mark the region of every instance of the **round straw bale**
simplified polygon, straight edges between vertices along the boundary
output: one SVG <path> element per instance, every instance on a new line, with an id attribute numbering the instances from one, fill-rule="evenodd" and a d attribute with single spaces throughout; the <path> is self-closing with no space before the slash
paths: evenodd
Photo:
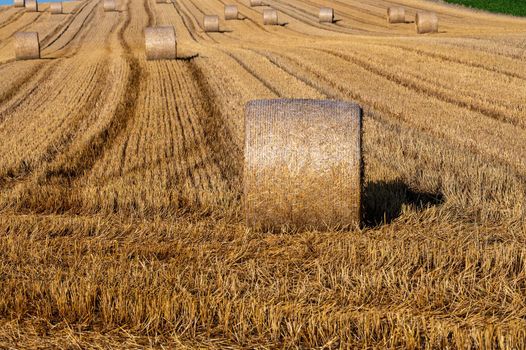
<path id="1" fill-rule="evenodd" d="M 324 22 L 333 23 L 334 19 L 334 11 L 332 8 L 322 7 L 319 12 L 319 22 L 322 23 Z"/>
<path id="2" fill-rule="evenodd" d="M 116 0 L 104 0 L 103 6 L 104 12 L 109 12 L 116 11 L 117 7 L 116 2 Z"/>
<path id="3" fill-rule="evenodd" d="M 416 30 L 418 34 L 430 33 L 434 33 L 438 32 L 438 18 L 436 13 L 430 12 L 417 12 L 415 19 Z"/>
<path id="4" fill-rule="evenodd" d="M 14 35 L 15 49 L 15 54 L 16 60 L 40 59 L 40 50 L 39 37 L 37 32 L 19 32 Z"/>
<path id="5" fill-rule="evenodd" d="M 405 23 L 405 9 L 402 7 L 389 7 L 387 10 L 387 19 L 388 23 Z"/>
<path id="6" fill-rule="evenodd" d="M 50 4 L 50 10 L 51 14 L 62 14 L 63 12 L 63 6 L 62 2 L 54 2 Z"/>
<path id="7" fill-rule="evenodd" d="M 225 5 L 224 10 L 224 16 L 225 20 L 237 20 L 238 18 L 238 9 L 236 5 Z"/>
<path id="8" fill-rule="evenodd" d="M 25 7 L 25 1 L 23 0 L 14 0 L 13 5 L 14 3 L 14 7 Z"/>
<path id="9" fill-rule="evenodd" d="M 277 10 L 273 9 L 265 9 L 263 12 L 263 24 L 266 25 L 278 25 L 278 14 Z"/>
<path id="10" fill-rule="evenodd" d="M 262 0 L 250 0 L 250 6 L 253 7 L 258 6 L 262 6 L 264 5 Z"/>
<path id="11" fill-rule="evenodd" d="M 30 12 L 38 12 L 38 4 L 37 0 L 25 0 L 25 6 L 27 11 Z"/>
<path id="12" fill-rule="evenodd" d="M 145 48 L 147 60 L 172 59 L 177 59 L 176 42 L 176 34 L 173 26 L 160 26 L 158 27 L 147 27 L 145 30 Z"/>
<path id="13" fill-rule="evenodd" d="M 205 15 L 203 20 L 203 24 L 205 32 L 219 32 L 219 16 L 215 15 Z"/>
<path id="14" fill-rule="evenodd" d="M 292 229 L 317 229 L 344 228 L 361 224 L 361 201 L 363 182 L 362 149 L 361 145 L 362 115 L 361 108 L 355 103 L 327 100 L 302 100 L 279 99 L 250 101 L 245 108 L 244 202 L 246 223 L 250 228 L 267 230 Z"/>

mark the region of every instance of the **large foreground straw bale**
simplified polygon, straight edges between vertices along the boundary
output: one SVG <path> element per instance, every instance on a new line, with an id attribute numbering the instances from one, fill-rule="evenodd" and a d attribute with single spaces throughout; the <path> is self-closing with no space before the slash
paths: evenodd
<path id="1" fill-rule="evenodd" d="M 430 33 L 434 33 L 438 32 L 438 18 L 436 13 L 430 12 L 417 12 L 415 19 L 416 30 L 418 34 Z"/>
<path id="2" fill-rule="evenodd" d="M 387 19 L 388 23 L 405 23 L 405 8 L 401 7 L 389 7 L 387 10 Z"/>
<path id="3" fill-rule="evenodd" d="M 147 60 L 172 59 L 176 59 L 177 53 L 176 34 L 173 26 L 161 26 L 157 27 L 147 27 L 145 30 L 145 48 Z"/>
<path id="4" fill-rule="evenodd" d="M 278 15 L 277 10 L 273 9 L 265 9 L 263 12 L 263 24 L 266 25 L 278 25 Z"/>
<path id="5" fill-rule="evenodd" d="M 334 11 L 332 8 L 322 7 L 319 11 L 319 22 L 322 23 L 333 23 L 334 21 Z"/>
<path id="6" fill-rule="evenodd" d="M 63 6 L 62 2 L 55 2 L 50 4 L 50 10 L 51 14 L 62 14 L 63 12 Z"/>
<path id="7" fill-rule="evenodd" d="M 23 0 L 14 0 L 13 5 L 14 3 L 14 7 L 25 7 L 25 1 Z"/>
<path id="8" fill-rule="evenodd" d="M 203 25 L 205 32 L 219 32 L 219 16 L 215 15 L 205 15 L 203 21 Z"/>
<path id="9" fill-rule="evenodd" d="M 282 99 L 250 101 L 245 108 L 245 135 L 244 202 L 247 225 L 256 229 L 315 229 L 342 228 L 361 224 L 362 169 L 362 150 L 361 143 L 362 115 L 361 109 L 357 104 L 346 102 L 326 100 L 296 100 Z"/>
<path id="10" fill-rule="evenodd" d="M 253 7 L 258 6 L 262 6 L 264 5 L 262 0 L 250 0 L 250 6 Z"/>
<path id="11" fill-rule="evenodd" d="M 236 5 L 225 5 L 224 10 L 224 16 L 225 20 L 234 20 L 238 19 L 238 9 Z"/>
<path id="12" fill-rule="evenodd" d="M 28 12 L 38 12 L 38 4 L 37 0 L 25 0 L 25 7 Z"/>
<path id="13" fill-rule="evenodd" d="M 109 12 L 116 11 L 117 7 L 116 0 L 104 0 L 103 7 L 103 8 L 105 12 Z"/>
<path id="14" fill-rule="evenodd" d="M 17 60 L 40 59 L 40 49 L 39 38 L 38 33 L 34 32 L 19 32 L 14 35 L 15 49 L 15 56 Z"/>

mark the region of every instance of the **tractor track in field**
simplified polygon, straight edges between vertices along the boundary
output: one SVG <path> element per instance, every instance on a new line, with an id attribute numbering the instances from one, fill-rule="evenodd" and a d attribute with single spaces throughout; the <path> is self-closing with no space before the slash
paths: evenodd
<path id="1" fill-rule="evenodd" d="M 325 53 L 356 65 L 364 69 L 369 72 L 402 86 L 417 92 L 439 100 L 483 115 L 487 117 L 525 129 L 525 125 L 518 119 L 509 117 L 505 114 L 480 105 L 476 103 L 471 103 L 454 98 L 446 94 L 430 88 L 388 72 L 354 56 L 334 52 L 330 50 L 318 49 L 311 49 L 317 52 Z"/>

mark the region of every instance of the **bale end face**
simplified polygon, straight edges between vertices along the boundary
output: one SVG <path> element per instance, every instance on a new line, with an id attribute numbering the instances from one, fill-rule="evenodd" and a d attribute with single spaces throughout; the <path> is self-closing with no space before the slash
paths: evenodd
<path id="1" fill-rule="evenodd" d="M 419 12 L 416 14 L 415 21 L 416 31 L 418 34 L 433 33 L 438 33 L 438 18 L 436 13 L 430 12 Z"/>
<path id="2" fill-rule="evenodd" d="M 104 12 L 109 12 L 116 11 L 117 7 L 116 1 L 114 0 L 104 0 L 103 6 Z"/>
<path id="3" fill-rule="evenodd" d="M 145 30 L 145 45 L 146 59 L 149 60 L 172 59 L 176 59 L 177 55 L 176 46 L 176 34 L 173 26 L 161 26 L 157 27 L 147 27 Z"/>
<path id="4" fill-rule="evenodd" d="M 263 24 L 266 25 L 278 25 L 278 15 L 277 10 L 273 9 L 267 9 L 263 11 Z"/>
<path id="5" fill-rule="evenodd" d="M 15 54 L 16 60 L 40 59 L 40 51 L 39 38 L 38 33 L 34 32 L 19 32 L 14 35 L 15 49 Z"/>
<path id="6" fill-rule="evenodd" d="M 25 1 L 23 0 L 14 0 L 13 4 L 15 8 L 16 7 L 25 7 Z"/>
<path id="7" fill-rule="evenodd" d="M 331 8 L 321 7 L 319 13 L 319 22 L 322 23 L 333 23 L 334 21 L 334 10 Z"/>
<path id="8" fill-rule="evenodd" d="M 387 19 L 388 23 L 405 23 L 405 9 L 402 7 L 389 7 L 387 10 Z"/>
<path id="9" fill-rule="evenodd" d="M 50 4 L 50 10 L 51 14 L 62 14 L 63 12 L 63 6 L 62 2 L 55 2 Z"/>
<path id="10" fill-rule="evenodd" d="M 262 0 L 250 0 L 250 5 L 251 7 L 262 6 L 264 5 Z"/>
<path id="11" fill-rule="evenodd" d="M 238 18 L 238 9 L 236 5 L 225 5 L 224 10 L 224 14 L 225 20 L 237 20 Z"/>
<path id="12" fill-rule="evenodd" d="M 35 0 L 25 0 L 25 7 L 28 12 L 38 12 L 38 2 Z"/>
<path id="13" fill-rule="evenodd" d="M 219 16 L 215 15 L 205 15 L 203 21 L 203 25 L 205 32 L 219 32 Z"/>
<path id="14" fill-rule="evenodd" d="M 284 100 L 259 100 L 249 102 L 245 108 L 244 202 L 246 223 L 253 229 L 275 230 L 292 229 L 314 229 L 323 230 L 335 228 L 347 228 L 361 224 L 361 202 L 363 182 L 362 147 L 362 110 L 357 104 L 345 102 L 325 100 Z"/>

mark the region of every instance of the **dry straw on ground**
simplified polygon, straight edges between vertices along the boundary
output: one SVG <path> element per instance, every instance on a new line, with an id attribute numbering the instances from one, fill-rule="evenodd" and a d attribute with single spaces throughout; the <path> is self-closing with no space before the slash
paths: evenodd
<path id="1" fill-rule="evenodd" d="M 265 9 L 263 12 L 263 24 L 266 25 L 278 25 L 278 15 L 277 10 L 273 9 Z"/>
<path id="2" fill-rule="evenodd" d="M 438 32 L 438 18 L 436 13 L 430 12 L 417 12 L 415 19 L 416 30 L 418 34 L 430 33 L 434 33 Z"/>
<path id="3" fill-rule="evenodd" d="M 25 6 L 28 12 L 38 12 L 38 2 L 35 0 L 26 0 L 25 2 Z"/>
<path id="4" fill-rule="evenodd" d="M 215 15 L 205 15 L 203 21 L 203 25 L 205 32 L 219 32 L 219 16 Z"/>
<path id="5" fill-rule="evenodd" d="M 14 3 L 14 7 L 24 7 L 25 5 L 25 1 L 23 0 L 14 0 L 13 5 Z"/>
<path id="6" fill-rule="evenodd" d="M 50 10 L 51 14 L 62 14 L 63 12 L 63 6 L 62 2 L 55 2 L 50 4 Z"/>
<path id="7" fill-rule="evenodd" d="M 387 10 L 387 21 L 390 23 L 405 23 L 405 8 L 401 7 L 389 7 Z"/>
<path id="8" fill-rule="evenodd" d="M 224 16 L 225 20 L 234 20 L 238 19 L 238 9 L 236 5 L 225 5 L 224 10 Z"/>
<path id="9" fill-rule="evenodd" d="M 14 35 L 15 47 L 15 56 L 17 60 L 40 59 L 40 50 L 39 37 L 37 32 L 19 32 Z"/>
<path id="10" fill-rule="evenodd" d="M 145 48 L 147 60 L 172 59 L 176 59 L 177 52 L 176 47 L 176 36 L 174 26 L 160 26 L 158 27 L 147 27 L 144 32 L 145 36 Z"/>
<path id="11" fill-rule="evenodd" d="M 107 12 L 116 11 L 117 7 L 116 2 L 116 0 L 104 0 L 103 7 L 104 11 Z"/>
<path id="12" fill-rule="evenodd" d="M 253 7 L 258 6 L 262 6 L 264 5 L 262 0 L 250 0 L 250 6 Z"/>
<path id="13" fill-rule="evenodd" d="M 322 7 L 319 12 L 319 22 L 322 23 L 332 23 L 334 20 L 334 11 L 332 8 Z"/>
<path id="14" fill-rule="evenodd" d="M 257 229 L 324 229 L 360 225 L 362 183 L 361 110 L 357 104 L 330 100 L 302 100 L 280 99 L 278 100 L 258 100 L 249 102 L 245 109 L 245 140 L 244 197 L 246 220 L 248 226 Z"/>

